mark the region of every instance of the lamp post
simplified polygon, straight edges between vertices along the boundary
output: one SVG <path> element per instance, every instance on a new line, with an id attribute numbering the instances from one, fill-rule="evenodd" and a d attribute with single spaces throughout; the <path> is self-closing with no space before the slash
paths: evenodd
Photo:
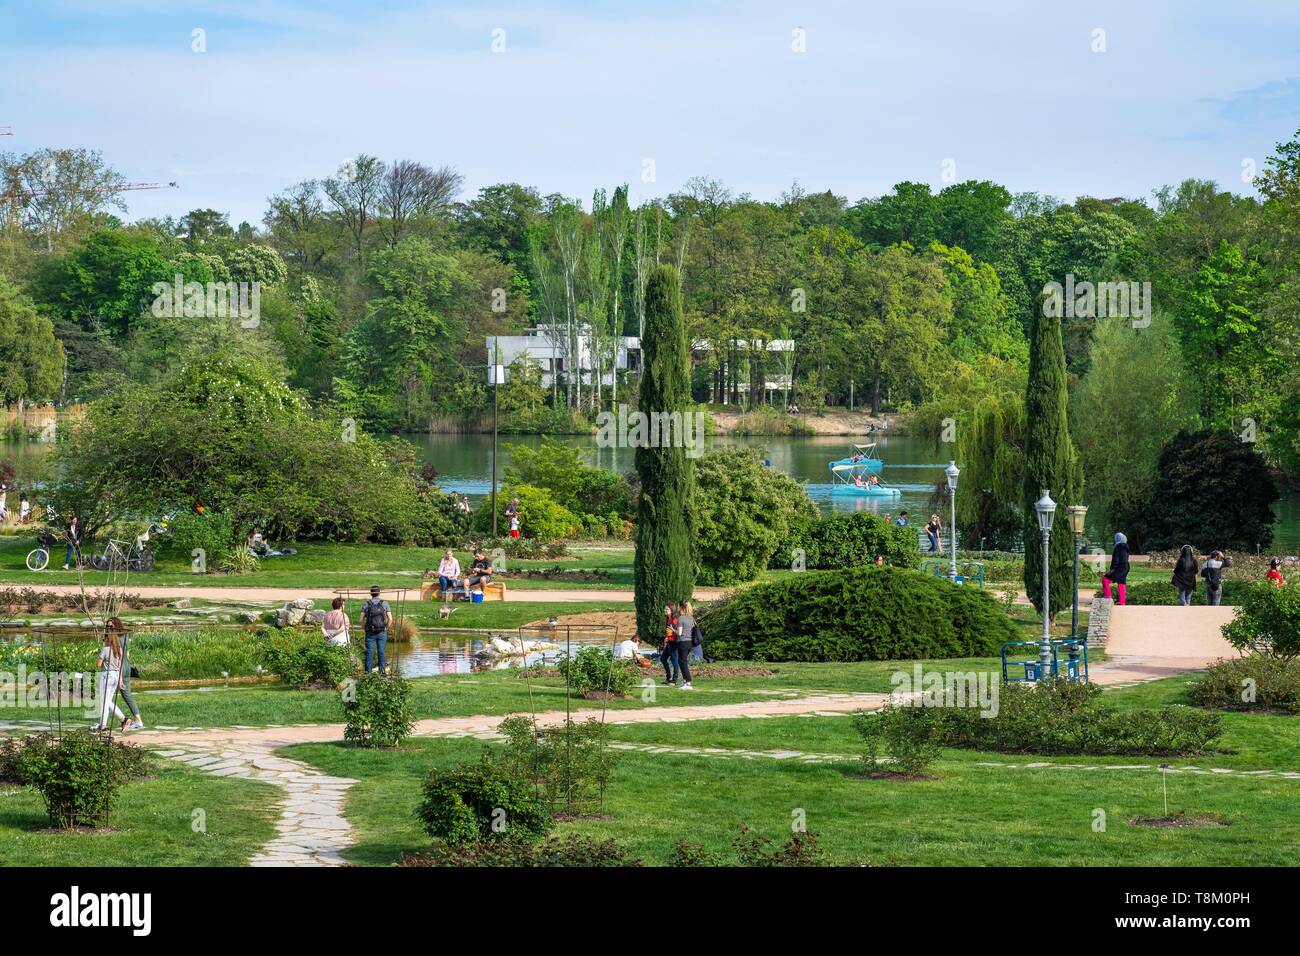
<path id="1" fill-rule="evenodd" d="M 1035 504 L 1039 527 L 1042 533 L 1042 635 L 1040 643 L 1040 662 L 1038 678 L 1043 681 L 1049 676 L 1051 653 L 1050 630 L 1049 554 L 1050 537 L 1056 504 L 1050 497 L 1049 490 L 1044 488 L 1040 499 Z"/>
<path id="2" fill-rule="evenodd" d="M 492 387 L 493 395 L 493 434 L 491 499 L 490 504 L 492 516 L 492 534 L 495 539 L 498 534 L 497 491 L 498 416 L 498 399 L 499 385 L 505 381 L 504 367 L 501 363 L 499 342 L 494 338 L 492 342 L 493 353 L 488 368 L 489 383 Z"/>
<path id="3" fill-rule="evenodd" d="M 1071 633 L 1071 639 L 1077 639 L 1079 599 L 1079 555 L 1082 537 L 1085 531 L 1085 517 L 1088 509 L 1086 505 L 1069 505 L 1067 511 L 1071 530 L 1074 536 L 1073 577 L 1073 599 Z"/>
<path id="4" fill-rule="evenodd" d="M 950 463 L 945 472 L 950 498 L 951 515 L 950 524 L 951 554 L 950 577 L 955 582 L 957 578 L 957 539 L 955 521 L 955 495 L 959 473 L 959 469 L 951 459 Z"/>

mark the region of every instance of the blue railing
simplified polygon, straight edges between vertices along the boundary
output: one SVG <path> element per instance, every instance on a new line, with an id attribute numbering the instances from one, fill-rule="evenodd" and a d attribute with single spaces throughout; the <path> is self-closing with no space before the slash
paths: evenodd
<path id="1" fill-rule="evenodd" d="M 1076 638 L 1050 641 L 1051 651 L 1049 672 L 1045 675 L 1039 673 L 1043 666 L 1037 653 L 1042 643 L 1037 641 L 1009 642 L 1002 644 L 1000 652 L 1003 682 L 1037 681 L 1046 677 L 1062 677 L 1066 679 L 1088 681 L 1088 648 L 1086 638 Z M 1035 649 L 1035 656 L 1027 660 L 1008 660 L 1008 648 L 1029 647 Z M 1063 649 L 1066 653 L 1064 673 L 1061 669 L 1060 653 Z M 1017 676 L 1012 676 L 1010 670 L 1021 667 Z"/>
<path id="2" fill-rule="evenodd" d="M 957 565 L 957 576 L 954 583 L 962 584 L 975 583 L 982 591 L 984 582 L 984 562 L 969 560 L 958 560 Z M 951 559 L 936 559 L 923 560 L 922 567 L 922 572 L 953 581 Z"/>

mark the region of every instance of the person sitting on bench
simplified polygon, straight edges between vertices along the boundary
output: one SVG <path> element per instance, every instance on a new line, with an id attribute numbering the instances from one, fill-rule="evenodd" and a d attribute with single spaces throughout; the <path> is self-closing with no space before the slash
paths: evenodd
<path id="1" fill-rule="evenodd" d="M 440 591 L 445 594 L 453 590 L 461 577 L 461 568 L 451 549 L 447 549 L 438 568 L 438 576 Z"/>
<path id="2" fill-rule="evenodd" d="M 470 575 L 464 580 L 464 587 L 467 593 L 472 586 L 478 586 L 481 593 L 484 585 L 492 582 L 492 565 L 482 549 L 476 549 L 470 569 Z"/>

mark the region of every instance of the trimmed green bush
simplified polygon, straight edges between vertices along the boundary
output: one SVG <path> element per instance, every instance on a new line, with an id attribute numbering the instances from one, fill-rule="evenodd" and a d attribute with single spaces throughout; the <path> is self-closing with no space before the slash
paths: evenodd
<path id="1" fill-rule="evenodd" d="M 1244 600 L 1236 612 L 1233 620 L 1223 627 L 1223 636 L 1240 651 L 1250 650 L 1289 660 L 1300 654 L 1300 588 L 1293 584 L 1279 588 L 1269 583 L 1255 583 L 1247 588 Z"/>
<path id="2" fill-rule="evenodd" d="M 437 845 L 428 853 L 403 855 L 399 865 L 407 867 L 638 867 L 643 865 L 641 859 L 631 856 L 628 850 L 611 838 L 600 840 L 570 832 L 538 842 L 516 836 L 487 840 Z"/>
<path id="3" fill-rule="evenodd" d="M 530 717 L 517 716 L 508 718 L 497 728 L 507 739 L 507 750 L 499 762 L 512 778 L 527 781 L 534 785 L 552 810 L 580 813 L 602 802 L 607 785 L 617 763 L 617 754 L 608 747 L 609 726 L 592 718 L 580 724 L 570 720 L 560 727 L 540 729 Z"/>
<path id="4" fill-rule="evenodd" d="M 612 651 L 606 647 L 588 646 L 582 648 L 571 658 L 561 656 L 556 663 L 557 670 L 575 693 L 585 696 L 606 692 L 622 698 L 639 680 L 639 668 L 630 660 L 613 658 Z"/>
<path id="5" fill-rule="evenodd" d="M 211 510 L 199 514 L 188 508 L 179 512 L 167 523 L 170 537 L 169 550 L 177 552 L 182 558 L 191 558 L 195 549 L 202 549 L 207 570 L 215 571 L 231 552 L 237 530 L 229 514 Z"/>
<path id="6" fill-rule="evenodd" d="M 1208 708 L 1241 711 L 1280 711 L 1288 713 L 1300 713 L 1300 659 L 1285 659 L 1263 655 L 1253 655 L 1247 657 L 1218 661 L 1209 667 L 1192 689 L 1192 696 L 1198 705 Z"/>
<path id="7" fill-rule="evenodd" d="M 1015 683 L 1001 686 L 996 717 L 982 717 L 978 708 L 962 707 L 922 708 L 898 708 L 913 720 L 937 722 L 939 742 L 946 746 L 1007 753 L 1054 755 L 1058 754 L 1183 756 L 1203 754 L 1222 733 L 1222 716 L 1188 707 L 1170 706 L 1157 709 L 1115 710 L 1100 703 L 1101 688 L 1096 685 L 1060 679 L 1034 684 Z"/>
<path id="8" fill-rule="evenodd" d="M 20 774 L 24 782 L 36 788 L 43 796 L 51 827 L 66 829 L 78 826 L 96 827 L 105 826 L 118 790 L 132 778 L 145 775 L 148 770 L 148 759 L 139 748 L 113 740 L 110 735 L 81 730 L 64 733 L 60 739 L 44 733 L 26 738 L 18 758 Z"/>
<path id="9" fill-rule="evenodd" d="M 854 728 L 862 738 L 865 746 L 863 757 L 868 773 L 881 773 L 880 759 L 887 756 L 889 763 L 886 771 L 908 776 L 921 776 L 938 757 L 941 747 L 939 742 L 941 729 L 935 716 L 938 711 L 934 708 L 916 708 L 889 704 L 877 712 L 860 712 L 854 715 Z"/>
<path id="10" fill-rule="evenodd" d="M 856 661 L 995 656 L 1003 642 L 1019 639 L 1017 631 L 999 604 L 988 594 L 915 571 L 888 567 L 870 567 L 845 570 L 809 572 L 747 589 L 705 607 L 699 614 L 700 625 L 716 659 L 750 659 L 768 661 Z"/>
<path id="11" fill-rule="evenodd" d="M 345 726 L 344 738 L 365 747 L 389 747 L 398 745 L 411 731 L 414 725 L 414 712 L 412 704 L 410 683 L 397 675 L 386 677 L 376 673 L 362 675 L 344 696 Z"/>
<path id="12" fill-rule="evenodd" d="M 430 769 L 423 786 L 423 800 L 416 812 L 428 835 L 451 846 L 497 837 L 529 839 L 546 833 L 551 825 L 551 813 L 530 784 L 492 761 L 486 749 L 481 761 L 446 770 Z"/>
<path id="13" fill-rule="evenodd" d="M 350 648 L 326 645 L 317 627 L 299 629 L 289 628 L 278 630 L 263 628 L 256 633 L 258 662 L 269 672 L 279 677 L 284 683 L 297 687 L 334 688 L 351 674 L 353 666 Z"/>
<path id="14" fill-rule="evenodd" d="M 697 583 L 715 585 L 728 585 L 752 580 L 765 568 L 780 545 L 789 540 L 796 529 L 805 527 L 816 518 L 817 509 L 802 486 L 785 474 L 765 466 L 757 452 L 749 449 L 731 449 L 706 455 L 695 461 L 695 491 L 690 500 L 691 525 L 693 531 Z"/>
<path id="15" fill-rule="evenodd" d="M 521 536 L 541 542 L 546 542 L 575 537 L 581 533 L 582 526 L 578 517 L 558 502 L 547 489 L 525 484 L 507 484 L 498 494 L 498 535 L 507 537 L 509 530 L 509 520 L 505 515 L 505 509 L 513 498 L 520 498 L 519 512 Z M 471 530 L 490 535 L 492 524 L 492 513 L 490 507 L 479 507 L 471 517 Z"/>
<path id="16" fill-rule="evenodd" d="M 900 527 L 868 512 L 836 513 L 819 518 L 808 526 L 803 536 L 794 536 L 792 547 L 804 548 L 806 569 L 835 570 L 872 565 L 877 555 L 882 556 L 886 564 L 893 567 L 918 568 L 922 558 L 918 550 L 915 527 Z M 784 549 L 777 556 L 782 563 L 773 562 L 773 566 L 790 567 L 794 557 L 792 550 Z"/>
<path id="17" fill-rule="evenodd" d="M 1128 585 L 1126 595 L 1126 603 L 1137 605 L 1156 605 L 1171 606 L 1177 604 L 1177 589 L 1167 581 L 1146 581 Z M 1221 603 L 1226 606 L 1238 606 L 1244 603 L 1252 583 L 1247 581 L 1224 579 Z M 1198 579 L 1198 588 L 1193 592 L 1192 605 L 1206 605 L 1206 594 L 1203 579 Z"/>

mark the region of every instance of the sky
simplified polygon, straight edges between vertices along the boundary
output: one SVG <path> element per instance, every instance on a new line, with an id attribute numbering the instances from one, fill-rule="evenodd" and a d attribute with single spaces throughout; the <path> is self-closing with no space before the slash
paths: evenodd
<path id="1" fill-rule="evenodd" d="M 889 192 L 900 181 L 995 180 L 1014 192 L 1141 198 L 1192 176 L 1251 194 L 1250 174 L 1300 128 L 1300 2 L 1283 2 L 932 0 L 923 3 L 839 2 L 431 2 L 76 0 L 0 1 L 0 127 L 13 127 L 0 149 L 19 153 L 44 147 L 92 147 L 132 182 L 177 182 L 178 188 L 128 193 L 129 218 L 174 215 L 209 206 L 259 226 L 269 197 L 304 179 L 325 178 L 357 152 L 455 167 L 466 177 L 462 199 L 492 183 L 514 181 L 588 201 L 594 188 L 629 184 L 632 203 L 671 194 L 693 175 L 717 177 L 734 192 L 775 200 L 797 180 L 806 191 L 830 190 L 852 201 Z"/>

